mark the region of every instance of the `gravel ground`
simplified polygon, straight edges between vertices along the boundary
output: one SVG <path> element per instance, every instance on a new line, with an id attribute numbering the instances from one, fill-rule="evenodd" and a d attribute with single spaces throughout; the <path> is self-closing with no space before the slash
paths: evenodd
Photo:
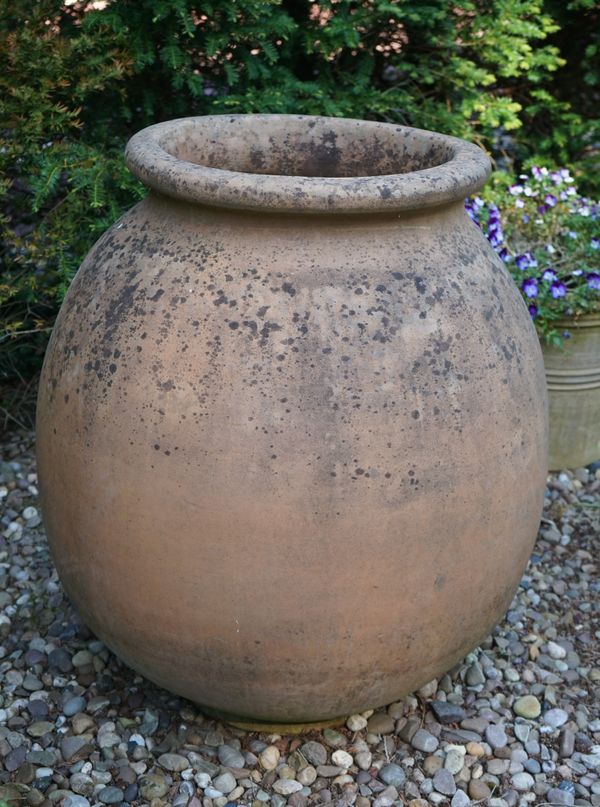
<path id="1" fill-rule="evenodd" d="M 0 621 L 0 806 L 33 805 L 76 807 L 103 804 L 190 807 L 222 807 L 231 804 L 301 807 L 316 804 L 386 807 L 391 804 L 464 806 L 474 801 L 497 807 L 536 804 L 600 806 L 600 689 L 598 599 L 600 584 L 594 570 L 600 515 L 600 473 L 582 469 L 549 477 L 544 515 L 536 546 L 510 610 L 494 633 L 454 670 L 386 709 L 350 716 L 345 726 L 299 736 L 245 733 L 203 716 L 194 705 L 155 687 L 120 663 L 83 625 L 64 596 L 52 565 L 40 519 L 32 434 L 13 434 L 0 445 Z"/>

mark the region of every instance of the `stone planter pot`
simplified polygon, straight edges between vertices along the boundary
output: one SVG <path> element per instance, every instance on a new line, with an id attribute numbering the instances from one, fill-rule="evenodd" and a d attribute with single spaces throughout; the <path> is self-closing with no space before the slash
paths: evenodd
<path id="1" fill-rule="evenodd" d="M 392 701 L 451 667 L 487 634 L 510 603 L 536 535 L 547 466 L 544 372 L 539 343 L 525 306 L 501 262 L 463 211 L 463 199 L 485 183 L 488 158 L 475 146 L 434 133 L 374 122 L 275 115 L 191 118 L 154 125 L 135 136 L 127 147 L 126 162 L 152 191 L 100 239 L 84 262 L 64 302 L 45 361 L 39 401 L 38 454 L 45 520 L 60 578 L 88 624 L 127 663 L 157 683 L 226 715 L 281 722 L 325 720 Z"/>
<path id="2" fill-rule="evenodd" d="M 561 349 L 543 345 L 543 352 L 548 391 L 550 419 L 549 444 L 549 467 L 553 470 L 581 467 L 600 459 L 600 314 L 592 314 L 573 319 L 567 319 L 557 322 L 557 328 L 569 331 L 571 336 Z"/>

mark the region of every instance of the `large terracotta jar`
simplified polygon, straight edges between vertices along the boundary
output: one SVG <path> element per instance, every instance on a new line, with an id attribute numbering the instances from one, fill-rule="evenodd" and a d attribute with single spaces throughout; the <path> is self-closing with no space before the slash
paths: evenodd
<path id="1" fill-rule="evenodd" d="M 527 310 L 501 262 L 463 210 L 463 198 L 483 185 L 489 160 L 476 146 L 438 134 L 394 125 L 353 120 L 267 115 L 188 118 L 152 126 L 133 137 L 127 148 L 126 164 L 151 189 L 147 198 L 123 216 L 94 246 L 69 289 L 47 353 L 39 400 L 38 450 L 45 522 L 61 580 L 89 626 L 126 662 L 155 682 L 219 712 L 266 721 L 318 721 L 388 703 L 451 667 L 487 634 L 510 603 L 536 536 L 546 469 L 546 403 L 542 353 Z"/>

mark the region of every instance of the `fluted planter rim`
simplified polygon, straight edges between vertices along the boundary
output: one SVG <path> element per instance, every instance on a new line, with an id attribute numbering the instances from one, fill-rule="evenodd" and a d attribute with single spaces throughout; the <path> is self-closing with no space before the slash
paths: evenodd
<path id="1" fill-rule="evenodd" d="M 600 327 L 600 311 L 581 314 L 575 314 L 571 316 L 565 316 L 554 321 L 554 323 L 557 327 L 572 328 L 591 328 Z M 551 347 L 544 344 L 544 348 Z"/>
<path id="2" fill-rule="evenodd" d="M 272 114 L 187 117 L 153 125 L 134 135 L 127 145 L 125 160 L 131 171 L 152 190 L 183 201 L 217 207 L 281 213 L 344 214 L 389 212 L 424 208 L 461 200 L 483 186 L 491 171 L 490 159 L 479 147 L 456 138 L 420 129 L 386 123 L 327 117 Z M 311 150 L 323 148 L 330 165 L 337 157 L 342 163 L 339 176 L 297 175 L 272 170 L 268 143 L 290 149 L 288 138 L 292 138 L 297 151 L 305 149 L 308 160 Z M 385 168 L 383 172 L 365 170 L 347 172 L 343 165 L 354 158 L 348 154 L 357 142 Z M 417 170 L 404 170 L 407 159 L 423 163 Z M 195 152 L 193 161 L 181 155 L 191 151 Z M 260 144 L 256 147 L 252 138 L 258 138 Z"/>

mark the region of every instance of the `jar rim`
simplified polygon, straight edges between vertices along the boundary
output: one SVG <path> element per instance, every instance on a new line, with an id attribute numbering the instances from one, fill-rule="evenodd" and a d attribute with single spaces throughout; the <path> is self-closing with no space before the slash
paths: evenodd
<path id="1" fill-rule="evenodd" d="M 217 115 L 179 118 L 150 126 L 133 135 L 126 147 L 125 162 L 134 175 L 152 190 L 179 200 L 203 205 L 242 210 L 288 213 L 352 214 L 414 210 L 460 201 L 483 186 L 491 171 L 490 160 L 481 148 L 464 140 L 425 130 L 382 122 L 314 116 L 275 114 L 249 114 L 245 115 Z"/>

